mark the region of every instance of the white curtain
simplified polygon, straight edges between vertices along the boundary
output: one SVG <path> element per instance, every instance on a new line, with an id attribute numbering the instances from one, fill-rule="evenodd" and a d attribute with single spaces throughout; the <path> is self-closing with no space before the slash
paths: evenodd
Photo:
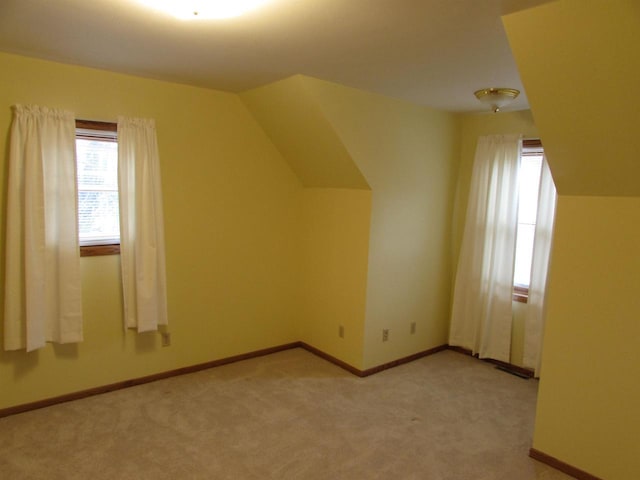
<path id="1" fill-rule="evenodd" d="M 157 330 L 158 325 L 167 325 L 167 309 L 164 235 L 161 182 L 155 124 L 153 120 L 119 117 L 118 122 L 118 137 L 121 263 L 123 287 L 125 328 L 136 328 L 138 332 Z"/>
<path id="2" fill-rule="evenodd" d="M 75 150 L 75 119 L 73 113 L 44 107 L 16 105 L 14 111 L 10 141 L 7 210 L 4 333 L 4 346 L 6 350 L 26 349 L 30 351 L 43 347 L 47 341 L 61 343 L 81 342 L 83 337 L 77 213 L 76 157 Z"/>
<path id="3" fill-rule="evenodd" d="M 540 373 L 541 355 L 544 325 L 545 305 L 545 295 L 552 243 L 556 201 L 556 191 L 547 161 L 543 157 L 538 203 L 530 284 L 525 319 L 525 340 L 523 356 L 523 362 L 526 367 L 533 368 L 537 377 Z"/>
<path id="4" fill-rule="evenodd" d="M 512 293 L 517 223 L 519 158 L 521 149 L 521 135 L 497 135 L 479 138 L 474 163 L 463 238 L 455 282 L 449 344 L 469 349 L 483 358 L 491 358 L 508 362 L 510 358 L 512 315 Z"/>

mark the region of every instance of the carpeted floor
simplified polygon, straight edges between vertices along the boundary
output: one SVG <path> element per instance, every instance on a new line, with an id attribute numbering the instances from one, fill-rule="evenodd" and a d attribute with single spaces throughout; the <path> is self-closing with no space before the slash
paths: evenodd
<path id="1" fill-rule="evenodd" d="M 301 349 L 297 349 L 0 419 L 0 477 L 4 479 L 303 479 L 554 480 L 571 478 L 529 458 L 533 427 L 537 381 L 520 379 L 459 353 L 446 351 L 361 379 Z"/>

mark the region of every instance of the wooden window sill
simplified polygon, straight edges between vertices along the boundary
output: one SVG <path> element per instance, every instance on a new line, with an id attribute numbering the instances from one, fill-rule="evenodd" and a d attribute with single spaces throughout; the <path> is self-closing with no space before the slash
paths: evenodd
<path id="1" fill-rule="evenodd" d="M 529 288 L 517 285 L 513 287 L 513 291 L 512 300 L 521 303 L 528 303 L 528 289 Z"/>
<path id="2" fill-rule="evenodd" d="M 80 246 L 80 257 L 94 256 L 98 256 L 113 255 L 120 254 L 120 244 L 111 244 L 107 245 L 98 245 Z"/>

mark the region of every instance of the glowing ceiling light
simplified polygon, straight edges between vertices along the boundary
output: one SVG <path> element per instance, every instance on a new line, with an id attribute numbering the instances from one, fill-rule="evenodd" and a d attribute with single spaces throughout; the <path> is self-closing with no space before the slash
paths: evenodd
<path id="1" fill-rule="evenodd" d="M 162 11 L 182 20 L 190 20 L 221 19 L 237 17 L 254 9 L 271 0 L 161 0 L 138 0 L 138 2 L 155 9 Z"/>

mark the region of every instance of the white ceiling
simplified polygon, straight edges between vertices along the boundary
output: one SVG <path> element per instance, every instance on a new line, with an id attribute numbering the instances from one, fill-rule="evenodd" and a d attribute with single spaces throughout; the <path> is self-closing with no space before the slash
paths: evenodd
<path id="1" fill-rule="evenodd" d="M 181 21 L 144 7 L 132 0 L 0 0 L 0 51 L 9 52 L 136 75 L 234 92 L 250 89 L 296 74 L 303 74 L 449 111 L 478 111 L 484 109 L 472 94 L 476 89 L 493 86 L 523 89 L 500 18 L 504 14 L 545 3 L 551 0 L 276 0 L 245 16 L 228 20 Z M 525 92 L 508 109 L 516 110 L 528 108 Z"/>

